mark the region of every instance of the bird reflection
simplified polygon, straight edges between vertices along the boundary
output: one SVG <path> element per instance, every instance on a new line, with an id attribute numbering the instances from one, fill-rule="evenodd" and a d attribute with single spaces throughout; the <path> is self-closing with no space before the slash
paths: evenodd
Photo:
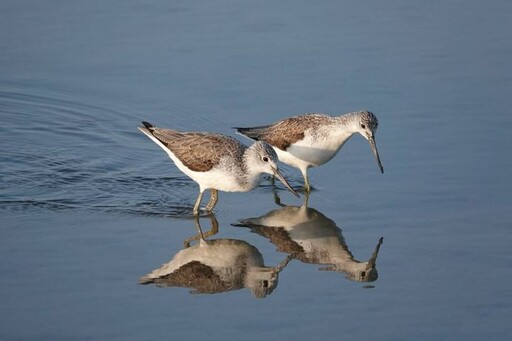
<path id="1" fill-rule="evenodd" d="M 276 267 L 265 267 L 262 255 L 256 247 L 242 240 L 230 239 L 205 239 L 218 232 L 218 223 L 214 215 L 210 216 L 212 226 L 210 231 L 203 233 L 199 223 L 199 219 L 196 220 L 197 235 L 186 239 L 184 243 L 184 249 L 178 252 L 171 260 L 152 272 L 140 278 L 139 283 L 144 284 L 153 283 L 160 287 L 181 287 L 194 288 L 190 293 L 205 294 L 212 294 L 247 288 L 258 298 L 266 297 L 277 287 L 279 272 L 284 269 L 292 257 L 288 256 Z M 197 244 L 190 246 L 193 240 L 198 240 Z"/>
<path id="2" fill-rule="evenodd" d="M 376 262 L 378 253 L 384 238 L 380 238 L 369 260 L 365 261 L 355 260 L 346 243 L 341 230 L 336 223 L 315 209 L 307 207 L 307 195 L 302 206 L 287 206 L 281 204 L 281 208 L 271 211 L 260 217 L 241 220 L 236 226 L 249 227 L 253 232 L 265 237 L 277 246 L 278 251 L 287 253 L 291 256 L 305 263 L 326 265 L 319 270 L 342 272 L 349 280 L 361 282 L 374 282 L 378 277 Z M 280 204 L 279 199 L 275 202 Z"/>

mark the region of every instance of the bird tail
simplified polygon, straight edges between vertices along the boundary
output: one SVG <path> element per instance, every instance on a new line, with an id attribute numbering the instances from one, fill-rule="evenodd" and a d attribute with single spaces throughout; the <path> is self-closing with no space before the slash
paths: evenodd
<path id="1" fill-rule="evenodd" d="M 145 127 L 138 127 L 138 129 L 152 140 L 158 145 L 165 151 L 168 152 L 169 149 L 167 145 L 156 136 L 155 136 L 154 132 L 155 128 L 151 123 L 145 121 L 141 121 L 144 126 Z"/>
<path id="2" fill-rule="evenodd" d="M 143 124 L 145 128 L 150 129 L 155 127 L 150 123 L 146 121 L 142 121 L 142 125 Z"/>
<path id="3" fill-rule="evenodd" d="M 247 137 L 254 140 L 258 141 L 263 133 L 269 126 L 270 125 L 265 125 L 267 126 L 248 127 L 244 128 L 245 127 L 233 127 L 233 129 L 236 129 L 237 133 L 238 133 Z"/>
<path id="4" fill-rule="evenodd" d="M 150 123 L 145 121 L 142 121 L 142 125 L 143 123 L 144 127 L 138 127 L 139 130 L 150 137 L 154 135 L 153 134 L 152 131 L 154 130 L 154 126 Z"/>

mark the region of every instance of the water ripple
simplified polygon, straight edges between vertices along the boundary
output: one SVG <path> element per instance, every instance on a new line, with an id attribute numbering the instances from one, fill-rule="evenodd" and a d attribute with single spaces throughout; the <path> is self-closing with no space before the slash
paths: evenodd
<path id="1" fill-rule="evenodd" d="M 3 123 L 0 129 L 3 141 L 0 148 L 0 210 L 23 210 L 44 209 L 48 210 L 91 209 L 98 211 L 134 214 L 167 215 L 179 215 L 189 211 L 192 204 L 179 198 L 193 198 L 198 188 L 192 181 L 170 165 L 166 159 L 145 155 L 160 152 L 141 142 L 145 138 L 136 132 L 137 113 L 124 109 L 113 108 L 97 101 L 97 98 L 83 98 L 78 93 L 66 96 L 60 93 L 44 94 L 33 94 L 34 90 L 12 91 L 0 90 L 0 110 L 3 114 Z"/>
<path id="2" fill-rule="evenodd" d="M 111 103 L 106 104 L 95 97 L 88 97 L 84 94 L 53 92 L 47 93 L 40 90 L 28 89 L 2 91 L 0 86 L 0 111 L 4 116 L 0 130 L 3 142 L 0 146 L 0 209 L 18 211 L 40 209 L 50 210 L 89 209 L 99 212 L 127 214 L 189 217 L 199 187 L 171 164 L 170 160 L 136 129 L 141 114 L 136 109 L 113 107 Z M 293 186 L 300 187 L 301 180 L 290 179 Z M 273 187 L 263 185 L 262 190 L 271 191 Z"/>

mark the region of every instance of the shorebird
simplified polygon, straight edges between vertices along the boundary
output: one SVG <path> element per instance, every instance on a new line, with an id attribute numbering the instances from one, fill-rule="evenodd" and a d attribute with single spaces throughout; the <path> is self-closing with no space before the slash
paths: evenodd
<path id="1" fill-rule="evenodd" d="M 234 138 L 220 134 L 199 132 L 182 132 L 168 129 L 158 128 L 147 122 L 142 122 L 145 127 L 137 127 L 166 152 L 179 169 L 199 185 L 199 193 L 192 213 L 197 216 L 204 191 L 210 188 L 211 197 L 206 207 L 207 212 L 211 212 L 218 200 L 218 191 L 233 192 L 247 192 L 258 186 L 261 181 L 262 174 L 266 173 L 276 176 L 295 196 L 299 196 L 288 183 L 279 170 L 277 164 L 277 155 L 269 144 L 261 141 L 247 147 Z"/>
<path id="2" fill-rule="evenodd" d="M 245 128 L 235 127 L 237 132 L 253 140 L 266 142 L 273 146 L 278 156 L 279 160 L 300 170 L 304 178 L 305 189 L 308 193 L 311 189 L 307 173 L 308 168 L 320 166 L 332 159 L 351 136 L 357 133 L 361 134 L 369 143 L 382 174 L 383 169 L 375 142 L 375 135 L 378 125 L 377 117 L 372 112 L 366 111 L 358 111 L 339 116 L 332 116 L 324 114 L 313 113 L 287 118 L 269 125 Z"/>

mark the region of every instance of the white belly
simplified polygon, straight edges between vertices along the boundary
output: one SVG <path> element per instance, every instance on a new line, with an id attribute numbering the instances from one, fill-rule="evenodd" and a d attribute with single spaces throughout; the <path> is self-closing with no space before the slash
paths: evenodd
<path id="1" fill-rule="evenodd" d="M 278 154 L 279 160 L 289 165 L 302 169 L 310 167 L 316 167 L 322 165 L 332 159 L 338 152 L 343 144 L 352 134 L 343 134 L 343 136 L 330 134 L 322 137 L 308 135 L 302 140 L 298 141 L 290 146 L 284 151 L 274 148 Z"/>
<path id="2" fill-rule="evenodd" d="M 201 191 L 208 189 L 216 189 L 225 192 L 247 192 L 258 186 L 261 182 L 262 178 L 262 174 L 249 178 L 249 182 L 241 184 L 237 173 L 233 173 L 219 169 L 214 168 L 205 172 L 199 172 L 193 171 L 186 167 L 172 152 L 168 151 L 167 153 L 179 169 L 197 183 L 198 183 Z"/>

